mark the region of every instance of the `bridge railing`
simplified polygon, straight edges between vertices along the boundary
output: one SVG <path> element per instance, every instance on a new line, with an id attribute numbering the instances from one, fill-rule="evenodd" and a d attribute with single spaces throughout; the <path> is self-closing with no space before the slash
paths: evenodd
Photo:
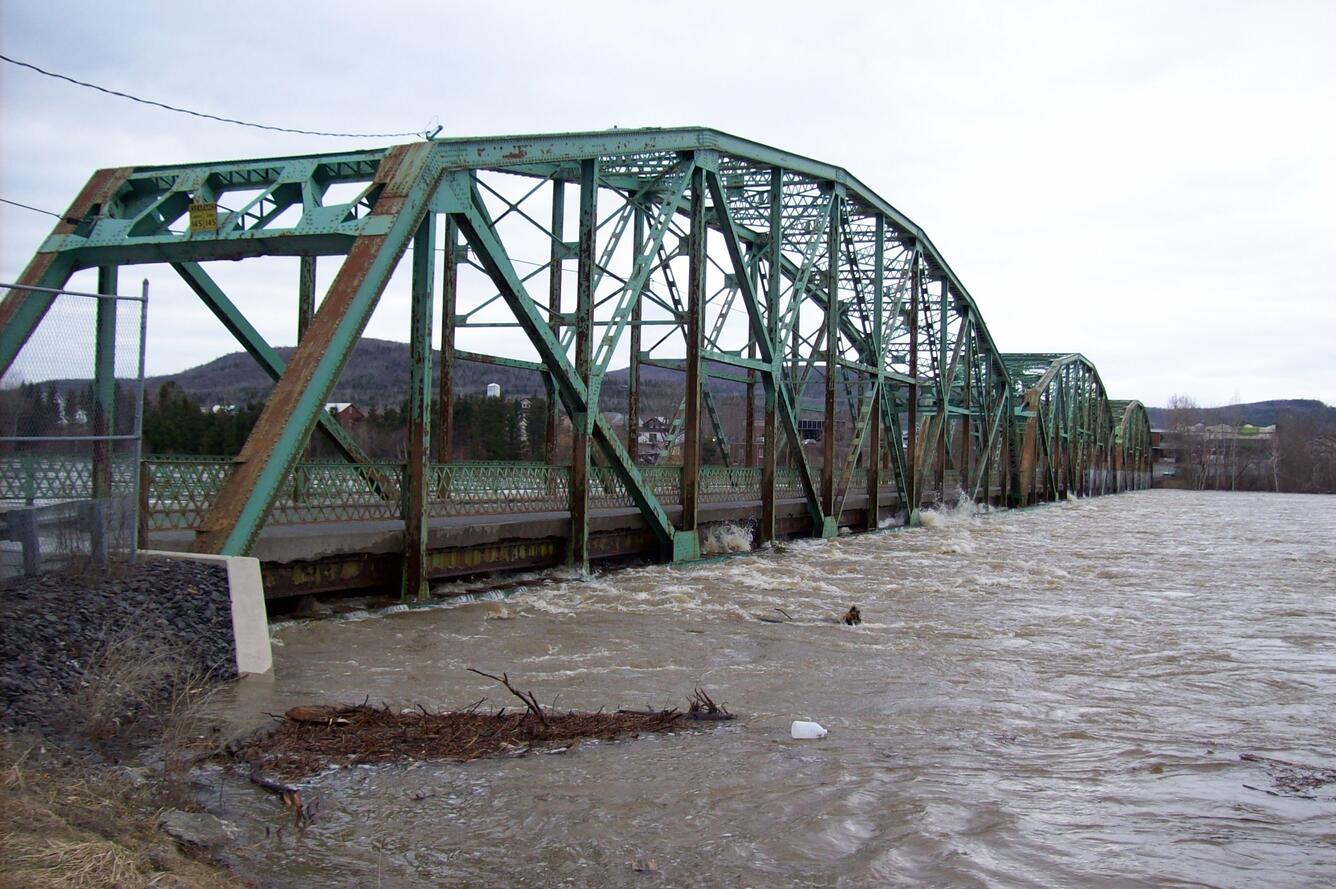
<path id="1" fill-rule="evenodd" d="M 429 510 L 432 517 L 564 512 L 569 509 L 570 467 L 531 463 L 471 461 L 432 465 L 429 475 Z M 334 461 L 301 463 L 290 474 L 267 520 L 274 525 L 401 518 L 404 464 L 387 461 L 361 465 Z M 211 506 L 232 468 L 231 458 L 216 456 L 151 456 L 142 461 L 142 518 L 148 531 L 194 529 Z M 91 468 L 77 459 L 23 457 L 0 460 L 0 498 L 67 496 L 88 486 Z M 761 468 L 706 466 L 700 469 L 700 502 L 756 501 L 761 498 Z M 595 509 L 634 507 L 633 500 L 613 470 L 597 466 L 591 467 L 590 506 Z M 639 466 L 643 480 L 664 505 L 681 503 L 681 466 Z M 779 500 L 803 497 L 797 469 L 777 466 L 776 485 Z M 850 483 L 851 495 L 866 490 L 866 468 L 855 468 Z M 894 495 L 895 486 L 883 469 L 883 494 Z M 955 483 L 956 473 L 947 472 L 948 485 Z M 128 464 L 117 471 L 129 474 Z"/>
<path id="2" fill-rule="evenodd" d="M 93 494 L 93 458 L 79 455 L 37 454 L 22 453 L 0 457 L 0 502 L 19 502 L 29 506 L 61 501 L 92 498 Z M 132 490 L 134 481 L 133 458 L 117 456 L 112 460 L 111 473 L 113 491 Z"/>
<path id="3" fill-rule="evenodd" d="M 232 468 L 231 458 L 214 456 L 155 456 L 143 459 L 141 467 L 141 521 L 148 530 L 168 530 L 193 529 L 212 506 L 217 495 Z"/>
<path id="4" fill-rule="evenodd" d="M 290 472 L 283 489 L 271 509 L 268 521 L 277 525 L 319 522 L 397 519 L 401 517 L 403 464 L 391 462 L 356 464 L 330 461 L 301 463 Z"/>
<path id="5" fill-rule="evenodd" d="M 461 462 L 446 464 L 432 464 L 430 471 L 429 513 L 434 517 L 563 511 L 569 508 L 570 468 L 539 463 Z"/>
<path id="6" fill-rule="evenodd" d="M 761 469 L 756 467 L 701 466 L 699 472 L 699 497 L 702 502 L 758 501 L 761 496 Z"/>

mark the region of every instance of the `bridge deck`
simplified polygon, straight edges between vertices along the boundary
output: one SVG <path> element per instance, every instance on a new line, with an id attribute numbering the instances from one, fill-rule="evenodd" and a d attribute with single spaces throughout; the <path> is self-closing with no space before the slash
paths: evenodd
<path id="1" fill-rule="evenodd" d="M 267 596 L 271 598 L 336 591 L 393 587 L 400 581 L 404 534 L 402 520 L 377 519 L 266 526 L 251 552 L 262 561 Z M 431 519 L 428 533 L 430 577 L 436 580 L 501 570 L 548 567 L 564 563 L 570 530 L 570 513 L 565 510 L 484 516 L 450 516 Z M 622 507 L 590 512 L 591 550 L 596 561 L 656 554 L 656 541 L 638 509 Z M 703 526 L 726 524 L 754 525 L 762 510 L 759 499 L 700 505 L 700 520 Z M 791 498 L 776 502 L 777 523 L 782 537 L 810 535 L 810 516 L 804 499 Z M 189 529 L 150 530 L 146 545 L 154 549 L 188 551 L 195 534 Z M 849 495 L 841 521 L 844 526 L 866 527 L 866 496 Z M 893 496 L 881 502 L 881 520 L 896 516 L 901 506 Z M 677 521 L 681 506 L 666 507 L 670 517 Z"/>

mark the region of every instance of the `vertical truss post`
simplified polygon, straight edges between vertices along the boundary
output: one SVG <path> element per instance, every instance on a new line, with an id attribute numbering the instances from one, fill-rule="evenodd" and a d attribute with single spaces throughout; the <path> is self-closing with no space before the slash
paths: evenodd
<path id="1" fill-rule="evenodd" d="M 298 290 L 298 304 L 296 328 L 296 339 L 299 344 L 304 336 L 314 314 L 316 271 L 316 256 L 303 254 L 300 258 Z M 311 447 L 309 443 L 303 454 L 309 459 L 311 455 Z"/>
<path id="2" fill-rule="evenodd" d="M 549 286 L 548 291 L 549 325 L 554 337 L 560 340 L 561 330 L 563 260 L 567 254 L 567 247 L 564 241 L 565 199 L 565 181 L 555 177 L 552 182 L 551 237 L 549 256 Z M 547 409 L 544 444 L 544 462 L 549 465 L 555 465 L 557 460 L 558 401 L 553 373 L 545 373 L 543 377 Z"/>
<path id="3" fill-rule="evenodd" d="M 868 448 L 866 461 L 867 471 L 867 505 L 865 517 L 865 527 L 869 530 L 877 530 L 880 518 L 879 492 L 882 457 L 882 419 L 881 400 L 884 386 L 885 358 L 883 331 L 885 257 L 884 245 L 885 235 L 885 219 L 881 213 L 876 213 L 874 236 L 875 240 L 872 296 L 873 300 L 873 323 L 872 344 L 877 374 L 873 385 Z"/>
<path id="4" fill-rule="evenodd" d="M 826 301 L 824 317 L 825 356 L 824 383 L 824 430 L 822 446 L 821 502 L 826 518 L 823 528 L 813 529 L 821 537 L 831 537 L 837 532 L 840 517 L 835 514 L 836 392 L 837 379 L 841 374 L 839 363 L 839 283 L 840 215 L 842 196 L 838 189 L 832 194 L 827 232 L 827 250 Z"/>
<path id="5" fill-rule="evenodd" d="M 920 455 L 918 448 L 919 429 L 918 416 L 918 352 L 919 308 L 921 285 L 920 267 L 921 259 L 920 251 L 916 243 L 910 265 L 909 372 L 911 379 L 907 408 L 908 448 L 906 474 L 907 490 L 903 492 L 907 499 L 906 514 L 906 523 L 911 526 L 918 525 L 921 496 L 918 485 Z"/>
<path id="6" fill-rule="evenodd" d="M 458 227 L 453 218 L 446 214 L 443 226 L 441 337 L 440 362 L 437 401 L 439 434 L 436 444 L 437 462 L 444 463 L 450 462 L 453 439 L 453 422 L 454 390 L 453 383 L 459 260 Z"/>
<path id="7" fill-rule="evenodd" d="M 744 466 L 751 467 L 756 466 L 755 443 L 755 396 L 757 373 L 754 368 L 747 368 L 746 401 L 744 419 L 746 426 L 744 438 L 745 453 Z M 758 292 L 760 283 L 760 265 L 757 254 L 757 248 L 753 247 L 749 250 L 750 264 L 751 288 L 753 293 Z M 748 324 L 747 357 L 750 361 L 755 361 L 757 352 L 756 331 Z"/>
<path id="8" fill-rule="evenodd" d="M 581 161 L 578 261 L 576 307 L 575 365 L 578 378 L 588 390 L 592 374 L 594 307 L 593 295 L 597 228 L 598 166 L 596 158 Z M 571 524 L 569 562 L 575 568 L 587 572 L 589 568 L 589 479 L 591 462 L 590 441 L 594 418 L 600 412 L 597 401 L 588 404 L 574 416 L 570 503 Z"/>
<path id="9" fill-rule="evenodd" d="M 298 343 L 305 335 L 315 311 L 315 295 L 317 258 L 313 255 L 302 255 L 300 259 L 297 325 L 297 339 Z"/>
<path id="10" fill-rule="evenodd" d="M 954 361 L 949 361 L 947 355 L 949 337 L 948 328 L 949 282 L 943 274 L 940 283 L 938 334 L 939 346 L 937 367 L 939 380 L 938 393 L 937 437 L 935 462 L 936 468 L 936 485 L 939 501 L 945 499 L 945 478 L 948 456 L 950 394 L 954 376 Z"/>
<path id="11" fill-rule="evenodd" d="M 681 492 L 682 505 L 681 530 L 687 533 L 679 536 L 698 540 L 697 529 L 700 460 L 701 456 L 700 428 L 702 393 L 701 355 L 702 351 L 706 274 L 705 170 L 699 164 L 692 169 L 691 187 L 690 224 L 687 249 L 689 269 L 688 273 L 685 364 L 686 372 L 685 417 Z"/>
<path id="12" fill-rule="evenodd" d="M 411 293 L 408 446 L 404 491 L 405 550 L 402 577 L 401 599 L 425 601 L 430 595 L 427 573 L 429 518 L 429 483 L 431 404 L 431 364 L 432 344 L 431 329 L 435 259 L 435 213 L 427 212 L 414 237 Z"/>
<path id="13" fill-rule="evenodd" d="M 315 256 L 303 254 L 297 275 L 297 341 L 301 342 L 311 324 L 311 315 L 315 315 Z M 302 454 L 310 460 L 311 452 L 311 445 L 306 445 L 306 451 Z"/>
<path id="14" fill-rule="evenodd" d="M 118 301 L 113 298 L 97 299 L 95 326 L 93 432 L 98 438 L 93 442 L 92 497 L 101 499 L 111 496 L 112 480 L 112 449 L 110 440 L 101 437 L 115 434 L 116 387 L 115 382 L 115 350 Z M 115 295 L 118 283 L 118 270 L 116 266 L 99 266 L 97 275 L 98 293 Z"/>
<path id="15" fill-rule="evenodd" d="M 779 312 L 783 262 L 782 243 L 782 171 L 777 167 L 771 169 L 770 180 L 768 231 L 766 250 L 768 261 L 767 286 L 765 295 L 767 340 L 773 351 L 770 374 L 772 385 L 764 387 L 764 421 L 761 488 L 762 510 L 759 536 L 762 543 L 771 542 L 775 539 L 776 526 L 775 519 L 777 440 L 778 433 L 777 410 L 777 388 L 782 385 L 782 350 L 779 341 Z"/>
<path id="16" fill-rule="evenodd" d="M 974 365 L 972 343 L 976 335 L 971 324 L 965 328 L 967 339 L 964 348 L 964 382 L 962 404 L 965 411 L 962 417 L 962 433 L 959 437 L 961 451 L 959 468 L 961 492 L 970 492 L 971 501 L 973 500 L 974 482 L 972 460 L 972 439 L 975 433 L 975 425 L 971 400 Z M 968 318 L 968 308 L 962 310 Z"/>
<path id="17" fill-rule="evenodd" d="M 627 420 L 628 454 L 632 464 L 638 463 L 639 453 L 640 401 L 640 354 L 642 343 L 642 312 L 643 288 L 634 294 L 631 311 L 630 352 L 630 361 L 628 375 L 628 407 Z M 645 233 L 645 212 L 638 204 L 634 210 L 633 233 L 633 256 L 640 257 L 644 249 Z"/>

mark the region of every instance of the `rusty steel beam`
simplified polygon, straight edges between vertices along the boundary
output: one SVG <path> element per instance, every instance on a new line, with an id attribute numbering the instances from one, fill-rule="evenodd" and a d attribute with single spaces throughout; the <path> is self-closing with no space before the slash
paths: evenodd
<path id="1" fill-rule="evenodd" d="M 243 555 L 253 542 L 282 483 L 305 446 L 325 402 L 379 298 L 389 276 L 419 224 L 440 173 L 440 164 L 433 163 L 429 144 L 418 144 L 390 149 L 376 172 L 376 181 L 383 189 L 376 205 L 376 215 L 386 218 L 384 233 L 358 235 L 314 318 L 305 341 L 299 344 L 213 504 L 197 531 L 193 551 Z"/>

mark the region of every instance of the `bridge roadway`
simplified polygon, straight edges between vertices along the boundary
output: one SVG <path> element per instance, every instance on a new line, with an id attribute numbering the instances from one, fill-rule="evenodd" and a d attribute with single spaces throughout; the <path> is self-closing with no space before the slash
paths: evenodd
<path id="1" fill-rule="evenodd" d="M 396 588 L 400 582 L 404 547 L 404 522 L 390 518 L 265 526 L 251 553 L 261 560 L 266 597 L 271 599 L 330 592 Z M 553 567 L 566 563 L 571 514 L 565 510 L 512 514 L 433 517 L 428 532 L 429 578 L 442 580 L 497 571 Z M 625 507 L 590 511 L 591 556 L 598 561 L 656 556 L 656 541 L 638 509 Z M 761 500 L 700 504 L 699 519 L 708 536 L 708 527 L 727 524 L 755 525 L 761 514 Z M 777 537 L 811 536 L 811 515 L 804 498 L 788 498 L 776 502 Z M 146 546 L 153 549 L 189 551 L 195 535 L 192 529 L 149 530 Z M 850 493 L 839 521 L 842 527 L 866 528 L 867 496 Z M 879 520 L 895 519 L 901 508 L 894 494 L 882 493 Z M 674 522 L 680 518 L 681 506 L 664 507 Z"/>

